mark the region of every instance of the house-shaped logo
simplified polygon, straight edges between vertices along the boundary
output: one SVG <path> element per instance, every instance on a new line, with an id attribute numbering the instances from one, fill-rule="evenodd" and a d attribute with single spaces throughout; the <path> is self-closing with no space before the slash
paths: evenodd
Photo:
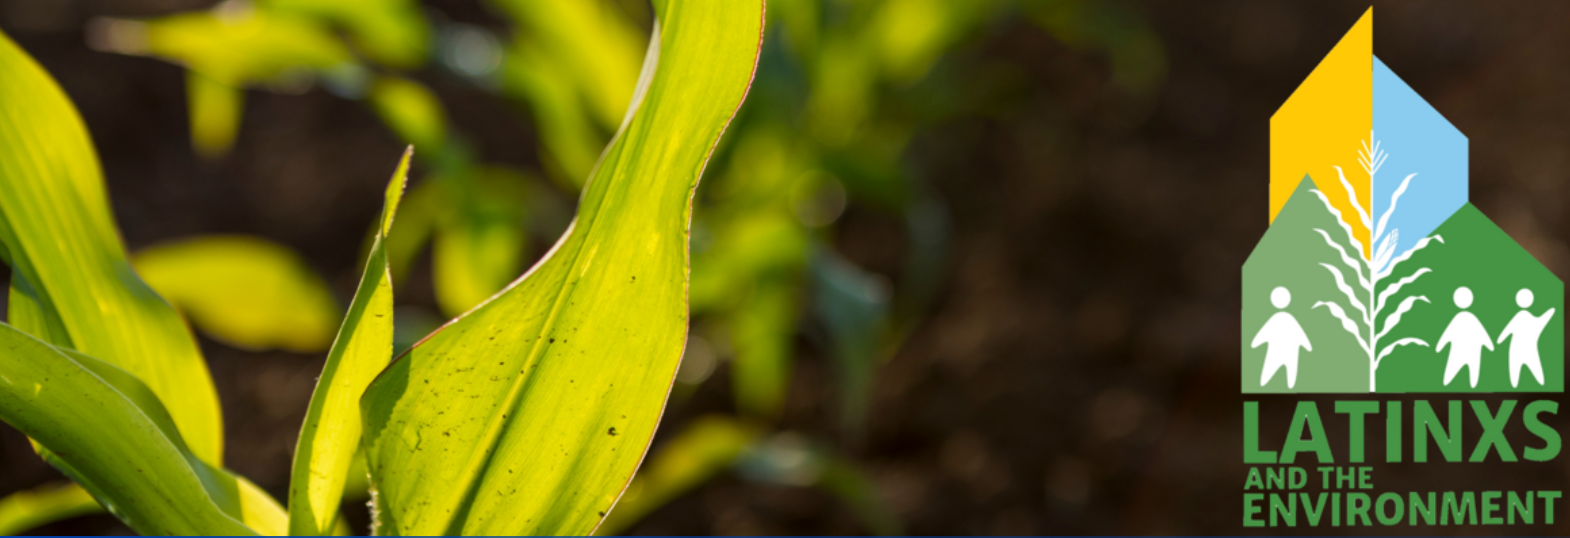
<path id="1" fill-rule="evenodd" d="M 1468 201 L 1468 141 L 1460 132 L 1372 53 L 1372 11 L 1360 20 L 1271 118 L 1270 227 L 1243 266 L 1241 392 L 1245 393 L 1338 393 L 1563 392 L 1564 383 L 1564 298 L 1562 282 Z"/>

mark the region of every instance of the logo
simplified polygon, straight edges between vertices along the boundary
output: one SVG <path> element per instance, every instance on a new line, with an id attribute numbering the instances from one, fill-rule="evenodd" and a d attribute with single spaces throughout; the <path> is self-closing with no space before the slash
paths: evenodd
<path id="1" fill-rule="evenodd" d="M 1271 118 L 1270 227 L 1244 265 L 1242 297 L 1242 393 L 1352 393 L 1563 392 L 1564 311 L 1562 282 L 1468 201 L 1468 139 L 1372 53 L 1371 15 L 1365 15 Z"/>
<path id="2" fill-rule="evenodd" d="M 1563 447 L 1557 417 L 1564 386 L 1564 292 L 1562 282 L 1468 201 L 1468 139 L 1372 53 L 1372 9 L 1361 18 L 1271 118 L 1270 226 L 1243 266 L 1241 376 L 1243 437 L 1242 526 L 1249 527 L 1552 525 L 1565 507 L 1557 457 Z M 1339 394 L 1332 403 L 1322 396 L 1295 398 L 1294 394 Z M 1534 396 L 1490 393 L 1540 393 Z"/>

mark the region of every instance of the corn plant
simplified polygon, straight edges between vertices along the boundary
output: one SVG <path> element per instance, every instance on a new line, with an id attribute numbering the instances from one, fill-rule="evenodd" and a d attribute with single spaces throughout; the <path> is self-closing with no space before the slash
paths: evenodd
<path id="1" fill-rule="evenodd" d="M 387 251 L 412 152 L 406 152 L 388 186 L 363 277 L 333 344 L 301 431 L 286 509 L 266 492 L 222 467 L 222 426 L 216 394 L 194 340 L 174 309 L 136 277 L 114 228 L 101 173 L 85 128 L 64 93 L 19 47 L 0 34 L 0 243 L 13 275 L 8 323 L 0 327 L 0 418 L 32 438 L 40 454 L 129 527 L 142 534 L 319 535 L 342 531 L 337 511 L 353 453 L 363 449 L 373 490 L 373 531 L 378 534 L 583 534 L 592 532 L 612 509 L 643 457 L 661 414 L 687 336 L 687 245 L 692 195 L 710 153 L 750 87 L 762 30 L 763 2 L 656 0 L 656 26 L 624 121 L 585 183 L 577 217 L 548 255 L 509 287 L 435 332 L 392 362 L 392 274 Z"/>
<path id="2" fill-rule="evenodd" d="M 1402 338 L 1381 347 L 1381 340 L 1398 325 L 1403 314 L 1411 310 L 1418 301 L 1429 303 L 1427 296 L 1413 295 L 1395 299 L 1402 287 L 1433 271 L 1426 266 L 1394 281 L 1389 280 L 1400 264 L 1434 241 L 1444 243 L 1439 234 L 1422 238 L 1405 252 L 1394 253 L 1400 230 L 1386 228 L 1397 208 L 1399 200 L 1417 174 L 1408 174 L 1392 194 L 1389 206 L 1375 223 L 1359 200 L 1340 166 L 1333 167 L 1361 226 L 1370 232 L 1370 244 L 1378 247 L 1365 249 L 1342 214 L 1319 189 L 1311 189 L 1344 232 L 1345 246 L 1320 227 L 1314 229 L 1337 254 L 1349 273 L 1330 263 L 1320 263 L 1333 276 L 1337 288 L 1344 296 L 1348 307 L 1357 312 L 1357 317 L 1349 316 L 1347 309 L 1335 301 L 1317 301 L 1312 308 L 1325 307 L 1357 341 L 1360 348 L 1368 355 L 1370 393 L 1376 390 L 1376 373 L 1380 362 L 1400 346 L 1410 345 L 1429 346 L 1426 341 L 1413 337 Z M 1372 144 L 1365 140 L 1359 152 L 1359 163 L 1372 180 L 1388 157 L 1371 133 Z M 1394 300 L 1400 300 L 1393 312 L 1381 319 L 1381 315 Z M 1348 281 L 1348 273 L 1358 287 L 1354 289 Z M 1356 257 L 1348 254 L 1348 248 L 1357 253 Z"/>

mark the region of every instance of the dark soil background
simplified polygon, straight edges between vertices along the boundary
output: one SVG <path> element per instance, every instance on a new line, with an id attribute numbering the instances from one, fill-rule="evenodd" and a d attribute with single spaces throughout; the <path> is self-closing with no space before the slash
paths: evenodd
<path id="1" fill-rule="evenodd" d="M 929 317 L 877 376 L 869 431 L 864 442 L 843 448 L 866 468 L 907 531 L 920 534 L 1141 533 L 1239 533 L 1243 476 L 1238 371 L 1240 266 L 1267 226 L 1268 118 L 1368 6 L 1368 2 L 1128 2 L 1153 27 L 1166 52 L 1169 75 L 1153 95 L 1133 96 L 1113 90 L 1105 57 L 1065 45 L 1029 23 L 1004 24 L 982 38 L 981 55 L 1022 65 L 1029 83 L 999 102 L 1000 115 L 962 118 L 920 135 L 906 159 L 940 192 L 952 214 L 954 241 L 946 285 Z M 190 151 L 182 70 L 161 61 L 96 52 L 86 47 L 83 28 L 94 16 L 145 17 L 207 6 L 201 0 L 0 0 L 0 26 L 54 75 L 84 115 L 103 164 L 118 220 L 130 249 L 189 235 L 232 232 L 267 237 L 295 248 L 347 298 L 357 280 L 357 252 L 402 145 L 366 108 L 316 89 L 297 96 L 251 91 L 234 153 L 212 163 Z M 1570 270 L 1566 208 L 1570 167 L 1570 4 L 1547 2 L 1377 2 L 1374 49 L 1385 62 L 1471 139 L 1471 200 L 1559 276 Z M 223 401 L 229 466 L 278 495 L 284 493 L 297 430 L 323 359 L 318 355 L 244 352 L 204 339 L 202 344 Z M 867 532 L 849 509 L 819 490 L 762 485 L 726 475 L 676 500 L 630 530 L 637 533 L 853 534 Z M 485 160 L 537 169 L 532 130 L 514 105 L 469 86 L 431 82 Z M 1427 491 L 1564 486 L 1569 458 L 1546 464 L 1440 464 L 1380 471 L 1381 489 Z M 830 363 L 803 345 L 784 424 L 801 432 L 836 432 Z M 837 225 L 838 251 L 875 272 L 897 271 L 901 230 L 882 216 L 852 210 Z M 59 479 L 14 430 L 0 427 L 0 495 Z M 731 410 L 724 368 L 694 395 L 668 409 L 662 433 L 704 413 Z M 1563 517 L 1552 527 L 1346 529 L 1322 527 L 1314 531 L 1570 533 Z M 92 516 L 37 529 L 42 533 L 128 533 L 108 516 Z M 471 0 L 427 2 L 455 19 L 494 25 L 491 15 Z M 429 273 L 415 272 L 404 300 L 430 304 Z M 1282 432 L 1287 418 L 1270 416 L 1265 430 Z"/>

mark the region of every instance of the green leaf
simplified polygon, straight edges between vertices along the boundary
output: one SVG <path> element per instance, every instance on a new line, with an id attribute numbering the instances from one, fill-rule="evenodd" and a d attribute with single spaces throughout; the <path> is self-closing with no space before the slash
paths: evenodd
<path id="1" fill-rule="evenodd" d="M 237 136 L 243 109 L 243 93 L 240 89 L 220 83 L 200 73 L 188 72 L 186 76 L 190 125 L 193 148 L 204 157 L 213 158 L 219 157 L 228 152 Z"/>
<path id="2" fill-rule="evenodd" d="M 101 172 L 86 129 L 69 100 L 44 70 L 4 35 L 0 35 L 0 242 L 4 247 L 0 255 L 13 270 L 8 319 L 15 326 L 57 346 L 72 348 L 117 365 L 143 381 L 171 411 L 180 434 L 199 458 L 210 463 L 222 462 L 222 423 L 216 392 L 199 351 L 180 315 L 132 271 L 112 218 Z"/>
<path id="3" fill-rule="evenodd" d="M 209 485 L 216 483 L 211 469 L 194 457 L 174 431 L 174 422 L 150 390 L 132 375 L 109 364 L 72 351 L 55 348 L 6 324 L 0 324 L 0 403 L 0 417 L 47 449 L 51 462 L 91 492 L 106 507 L 135 531 L 144 534 L 254 534 L 228 514 L 210 497 Z"/>
<path id="4" fill-rule="evenodd" d="M 132 257 L 133 265 L 151 287 L 177 307 L 202 331 L 219 340 L 246 349 L 280 348 L 298 352 L 317 352 L 326 348 L 331 341 L 334 324 L 339 320 L 340 310 L 326 282 L 289 248 L 261 238 L 235 235 L 211 235 L 183 239 L 142 249 Z"/>
<path id="5" fill-rule="evenodd" d="M 13 535 L 54 522 L 104 511 L 85 489 L 73 483 L 53 483 L 31 490 L 20 491 L 0 499 L 0 535 Z"/>
<path id="6" fill-rule="evenodd" d="M 503 292 L 437 332 L 402 356 L 372 384 L 362 402 L 367 457 L 375 493 L 378 532 L 385 534 L 587 534 L 611 508 L 643 456 L 662 411 L 682 351 L 686 330 L 687 227 L 692 193 L 712 149 L 746 93 L 756 62 L 761 34 L 762 1 L 656 1 L 657 26 L 630 115 L 586 185 L 576 222 L 541 263 Z"/>
<path id="7" fill-rule="evenodd" d="M 323 70 L 351 62 L 353 57 L 328 29 L 308 19 L 272 14 L 243 7 L 232 7 L 208 12 L 184 13 L 147 21 L 108 20 L 98 27 L 98 45 L 108 50 L 121 53 L 159 57 L 205 75 L 218 83 L 234 87 L 296 75 L 309 70 Z"/>
<path id="8" fill-rule="evenodd" d="M 393 342 L 393 292 L 384 239 L 391 230 L 398 203 L 404 191 L 412 150 L 411 146 L 404 154 L 386 190 L 384 208 L 361 282 L 327 358 L 302 427 L 295 455 L 290 490 L 290 535 L 330 535 L 338 515 L 348 471 L 359 443 L 361 425 L 358 402 L 365 389 L 391 358 Z"/>
<path id="9" fill-rule="evenodd" d="M 518 94 L 530 103 L 547 167 L 560 182 L 575 188 L 579 187 L 591 171 L 605 138 L 562 64 L 562 58 L 554 58 L 536 43 L 524 41 L 516 43 L 504 67 L 504 79 L 509 92 Z"/>
<path id="10" fill-rule="evenodd" d="M 439 223 L 435 231 L 432 254 L 434 287 L 438 304 L 446 316 L 457 316 L 479 304 L 502 289 L 522 272 L 527 241 L 526 185 L 522 176 L 502 169 L 481 168 L 469 171 L 460 181 L 448 182 L 449 191 L 456 191 L 458 201 Z"/>
<path id="11" fill-rule="evenodd" d="M 201 482 L 211 502 L 226 514 L 242 523 L 256 533 L 267 535 L 283 535 L 287 529 L 287 515 L 281 505 L 268 494 L 251 482 L 228 471 L 197 459 L 180 438 L 166 408 L 142 382 L 120 368 L 74 350 L 54 348 L 101 379 L 136 406 L 137 411 L 150 418 L 164 437 L 172 442 Z M 130 524 L 110 500 L 123 493 L 118 491 L 104 491 L 96 485 L 98 480 L 91 474 L 79 473 L 70 463 L 51 451 L 41 452 L 47 461 L 87 489 L 118 517 Z M 154 474 L 146 479 L 156 482 L 160 478 Z"/>
<path id="12" fill-rule="evenodd" d="M 272 12 L 297 14 L 319 18 L 348 30 L 357 49 L 377 61 L 397 68 L 413 68 L 421 64 L 425 58 L 429 47 L 430 29 L 421 11 L 420 3 L 414 0 L 263 0 L 260 5 Z"/>
<path id="13" fill-rule="evenodd" d="M 731 465 L 743 451 L 757 439 L 761 432 L 758 427 L 724 416 L 712 415 L 697 419 L 687 428 L 661 446 L 644 468 L 636 476 L 614 510 L 596 532 L 597 535 L 610 535 L 619 533 L 651 512 L 706 481 Z"/>
<path id="14" fill-rule="evenodd" d="M 407 143 L 424 148 L 440 148 L 446 141 L 446 115 L 440 102 L 431 90 L 419 82 L 401 77 L 385 76 L 378 79 L 371 87 L 368 98 L 373 108 L 385 123 Z"/>
<path id="15" fill-rule="evenodd" d="M 639 78 L 638 62 L 644 50 L 642 33 L 609 0 L 550 1 L 526 0 L 492 0 L 496 5 L 517 22 L 521 29 L 519 40 L 537 45 L 546 57 L 558 59 L 556 65 L 564 68 L 558 73 L 574 84 L 576 91 L 585 101 L 588 109 L 602 125 L 613 126 L 624 120 L 623 116 Z"/>

